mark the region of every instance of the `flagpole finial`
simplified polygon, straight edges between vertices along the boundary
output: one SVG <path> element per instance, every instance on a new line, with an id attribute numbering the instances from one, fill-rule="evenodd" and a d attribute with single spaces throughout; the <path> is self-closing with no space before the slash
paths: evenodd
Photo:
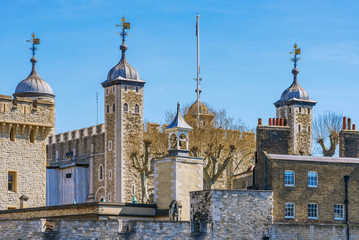
<path id="1" fill-rule="evenodd" d="M 33 54 L 32 58 L 36 58 L 35 57 L 36 50 L 40 50 L 34 45 L 39 45 L 40 43 L 40 39 L 38 38 L 36 38 L 36 36 L 34 32 L 33 32 L 31 36 L 32 36 L 32 39 L 31 40 L 27 40 L 26 42 L 30 42 L 32 45 L 33 46 L 27 49 L 30 49 L 32 52 L 32 56 Z"/>

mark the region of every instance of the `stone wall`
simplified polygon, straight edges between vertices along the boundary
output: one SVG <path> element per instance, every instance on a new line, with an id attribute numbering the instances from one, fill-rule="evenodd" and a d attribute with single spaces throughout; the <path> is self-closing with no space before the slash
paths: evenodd
<path id="1" fill-rule="evenodd" d="M 359 158 L 359 131 L 355 130 L 342 130 L 339 135 L 339 140 L 340 138 L 339 145 L 339 153 L 340 157 L 348 157 Z"/>
<path id="2" fill-rule="evenodd" d="M 256 164 L 254 172 L 254 178 L 255 176 L 254 185 L 259 189 L 265 189 L 265 156 L 264 152 L 276 154 L 291 154 L 292 150 L 290 142 L 291 142 L 291 130 L 289 126 L 261 126 L 261 125 L 257 127 L 256 134 L 257 139 L 256 140 L 257 151 L 256 156 Z"/>
<path id="3" fill-rule="evenodd" d="M 238 236 L 242 239 L 261 239 L 267 230 L 267 225 L 272 224 L 273 202 L 273 191 L 267 191 L 222 190 L 214 190 L 208 191 L 191 192 L 191 217 L 194 232 L 211 232 L 211 237 L 217 239 L 230 238 L 234 236 Z"/>
<path id="4" fill-rule="evenodd" d="M 27 202 L 29 207 L 45 206 L 46 202 L 46 155 L 45 140 L 50 132 L 54 125 L 54 103 L 49 101 L 39 100 L 33 100 L 26 98 L 17 98 L 13 99 L 9 96 L 0 95 L 0 170 L 0 179 L 3 179 L 0 183 L 0 209 L 3 210 L 9 208 L 20 208 L 20 198 L 23 194 L 29 198 Z M 8 191 L 8 173 L 13 172 L 14 180 L 12 190 Z"/>

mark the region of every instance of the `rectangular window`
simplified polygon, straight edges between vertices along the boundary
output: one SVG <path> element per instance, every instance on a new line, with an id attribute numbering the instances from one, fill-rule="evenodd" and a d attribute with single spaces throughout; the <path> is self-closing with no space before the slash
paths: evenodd
<path id="1" fill-rule="evenodd" d="M 284 180 L 285 182 L 285 186 L 295 186 L 295 175 L 294 171 L 289 170 L 285 170 L 285 175 Z"/>
<path id="2" fill-rule="evenodd" d="M 109 140 L 108 145 L 109 150 L 112 150 L 112 141 L 110 141 Z"/>
<path id="3" fill-rule="evenodd" d="M 335 204 L 334 207 L 334 220 L 344 220 L 344 205 L 340 204 Z"/>
<path id="4" fill-rule="evenodd" d="M 60 159 L 59 158 L 59 150 L 56 150 L 56 160 Z"/>
<path id="5" fill-rule="evenodd" d="M 16 172 L 13 172 L 9 171 L 8 174 L 8 191 L 12 191 L 16 192 Z"/>
<path id="6" fill-rule="evenodd" d="M 108 193 L 108 202 L 111 202 L 111 193 Z"/>
<path id="7" fill-rule="evenodd" d="M 313 171 L 309 171 L 311 172 L 308 172 L 308 187 L 318 187 L 318 173 Z"/>
<path id="8" fill-rule="evenodd" d="M 308 219 L 318 219 L 318 204 L 313 203 L 309 203 L 308 206 Z"/>
<path id="9" fill-rule="evenodd" d="M 72 176 L 72 174 L 71 173 L 67 173 L 66 176 L 66 178 L 71 178 Z"/>
<path id="10" fill-rule="evenodd" d="M 293 203 L 285 203 L 285 218 L 288 219 L 294 219 L 295 217 L 295 204 Z"/>

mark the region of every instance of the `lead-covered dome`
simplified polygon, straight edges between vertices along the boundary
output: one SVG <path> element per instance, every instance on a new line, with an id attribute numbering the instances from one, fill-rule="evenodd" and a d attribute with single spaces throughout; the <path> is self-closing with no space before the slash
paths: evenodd
<path id="1" fill-rule="evenodd" d="M 32 64 L 32 70 L 29 76 L 18 84 L 13 95 L 15 97 L 20 97 L 41 98 L 47 99 L 49 98 L 54 100 L 55 96 L 51 87 L 51 86 L 38 75 L 35 67 L 37 60 L 34 56 L 30 60 Z"/>
<path id="2" fill-rule="evenodd" d="M 308 94 L 306 90 L 301 87 L 298 82 L 296 76 L 299 72 L 297 68 L 294 68 L 292 71 L 295 77 L 294 76 L 294 80 L 291 86 L 284 91 L 281 96 L 281 101 L 287 101 L 293 98 L 299 99 L 302 100 L 310 100 L 309 94 Z"/>
<path id="3" fill-rule="evenodd" d="M 122 51 L 122 55 L 121 59 L 117 65 L 112 68 L 109 72 L 107 77 L 107 81 L 116 80 L 114 79 L 119 79 L 124 78 L 122 79 L 140 80 L 139 74 L 138 73 L 127 61 L 125 55 L 125 51 L 127 50 L 127 46 L 123 43 L 120 47 L 121 51 Z"/>
<path id="4" fill-rule="evenodd" d="M 315 104 L 316 102 L 310 98 L 310 97 L 307 91 L 299 85 L 297 78 L 297 73 L 298 75 L 299 71 L 296 67 L 292 71 L 292 72 L 294 76 L 293 82 L 290 87 L 285 90 L 281 95 L 281 96 L 280 100 L 274 103 L 277 106 L 282 105 L 287 102 L 292 101 L 306 102 L 308 103 Z"/>

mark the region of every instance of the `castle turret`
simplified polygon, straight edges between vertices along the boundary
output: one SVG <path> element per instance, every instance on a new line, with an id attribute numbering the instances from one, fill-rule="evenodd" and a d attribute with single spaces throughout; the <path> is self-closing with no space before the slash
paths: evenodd
<path id="1" fill-rule="evenodd" d="M 102 193 L 108 202 L 130 202 L 136 189 L 140 189 L 140 178 L 138 172 L 133 168 L 130 156 L 131 152 L 133 138 L 137 138 L 141 142 L 143 131 L 143 89 L 146 81 L 141 80 L 137 71 L 127 62 L 126 55 L 127 48 L 124 37 L 128 35 L 124 30 L 129 28 L 123 17 L 122 29 L 121 35 L 122 37 L 122 44 L 120 48 L 122 55 L 119 63 L 110 70 L 107 76 L 107 80 L 102 83 L 105 93 L 105 152 L 104 177 L 105 185 L 104 192 L 95 196 L 97 201 L 99 197 Z M 140 190 L 136 197 L 140 198 Z"/>
<path id="2" fill-rule="evenodd" d="M 298 82 L 297 76 L 299 72 L 297 68 L 297 63 L 300 59 L 296 56 L 300 54 L 300 50 L 295 43 L 294 48 L 294 58 L 292 59 L 294 63 L 294 69 L 292 70 L 293 78 L 293 82 L 290 87 L 285 90 L 282 94 L 280 100 L 279 100 L 273 104 L 276 106 L 276 118 L 283 118 L 287 124 L 291 129 L 291 146 L 295 155 L 311 155 L 312 151 L 312 109 L 317 102 L 311 99 L 309 95 L 306 90 L 301 87 Z"/>

